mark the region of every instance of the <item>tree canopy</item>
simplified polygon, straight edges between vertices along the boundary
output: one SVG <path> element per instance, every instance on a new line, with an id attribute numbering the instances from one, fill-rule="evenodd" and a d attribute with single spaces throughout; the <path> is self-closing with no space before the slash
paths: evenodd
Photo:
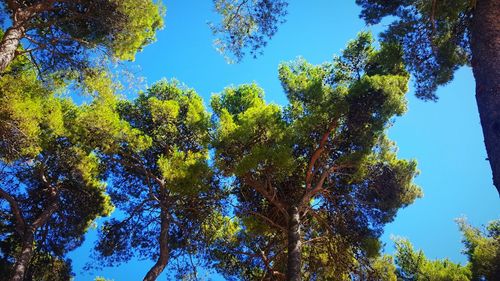
<path id="1" fill-rule="evenodd" d="M 465 65 L 471 65 L 476 81 L 476 97 L 482 125 L 486 148 L 493 174 L 493 182 L 500 194 L 500 136 L 498 132 L 500 116 L 498 109 L 500 105 L 498 94 L 500 87 L 498 80 L 500 57 L 498 50 L 500 46 L 500 25 L 498 21 L 500 14 L 500 2 L 492 0 L 474 1 L 469 0 L 451 1 L 400 1 L 356 0 L 362 8 L 361 17 L 369 24 L 379 23 L 382 19 L 390 16 L 394 19 L 382 36 L 383 40 L 397 42 L 403 46 L 405 62 L 410 71 L 415 76 L 416 92 L 417 96 L 424 99 L 437 100 L 436 91 L 438 86 L 446 84 L 453 79 L 453 75 L 458 68 Z"/>
<path id="2" fill-rule="evenodd" d="M 4 0 L 1 6 L 0 15 L 8 19 L 9 24 L 0 43 L 0 72 L 3 72 L 15 56 L 27 54 L 32 63 L 36 65 L 41 73 L 63 70 L 75 70 L 79 71 L 89 66 L 96 65 L 96 60 L 107 58 L 122 60 L 133 60 L 136 52 L 141 50 L 144 46 L 155 40 L 155 32 L 163 26 L 162 16 L 164 9 L 160 2 L 149 0 L 34 0 L 28 1 L 12 0 Z M 20 50 L 21 43 L 25 49 Z"/>
<path id="3" fill-rule="evenodd" d="M 241 240 L 250 243 L 237 246 L 247 252 L 229 259 L 243 259 L 250 263 L 245 266 L 238 266 L 240 276 L 260 274 L 265 278 L 286 274 L 288 280 L 301 280 L 302 276 L 312 280 L 344 276 L 348 278 L 354 257 L 372 257 L 378 254 L 378 238 L 385 223 L 392 221 L 398 209 L 412 203 L 422 192 L 412 182 L 416 172 L 416 162 L 397 159 L 393 145 L 384 134 L 392 116 L 403 114 L 406 108 L 405 96 L 409 76 L 404 69 L 400 58 L 387 51 L 398 46 L 383 46 L 381 50 L 375 50 L 370 33 L 361 33 L 332 64 L 314 66 L 302 60 L 279 66 L 280 78 L 290 104 L 284 109 L 274 104 L 266 104 L 263 98 L 263 91 L 255 85 L 244 85 L 234 88 L 228 88 L 221 94 L 213 97 L 212 106 L 218 121 L 217 134 L 214 144 L 216 164 L 225 176 L 235 178 L 234 189 L 238 199 L 237 214 L 242 217 L 240 227 L 248 233 Z M 308 269 L 303 273 L 302 258 Z"/>
<path id="4" fill-rule="evenodd" d="M 2 259 L 12 280 L 25 280 L 34 274 L 52 280 L 60 277 L 64 279 L 68 278 L 70 270 L 69 265 L 64 259 L 65 254 L 79 246 L 83 241 L 84 235 L 97 217 L 106 216 L 114 209 L 105 190 L 103 168 L 92 148 L 80 141 L 78 116 L 85 110 L 67 99 L 54 94 L 55 89 L 46 88 L 37 78 L 34 68 L 27 66 L 25 59 L 13 63 L 9 68 L 17 67 L 21 69 L 16 75 L 6 74 L 0 78 L 0 133 L 2 137 L 0 148 L 0 199 L 0 210 L 1 240 L 9 243 L 2 248 Z M 40 267 L 52 263 L 55 268 L 52 272 Z"/>
<path id="5" fill-rule="evenodd" d="M 0 14 L 4 19 L 0 43 L 0 281 L 24 281 L 73 280 L 72 262 L 68 254 L 82 244 L 89 229 L 96 228 L 97 237 L 87 270 L 117 265 L 137 258 L 155 261 L 143 280 L 154 281 L 166 270 L 174 280 L 200 280 L 200 272 L 210 274 L 213 270 L 230 280 L 449 281 L 492 281 L 500 279 L 500 221 L 493 221 L 483 228 L 476 228 L 459 218 L 468 264 L 457 264 L 448 259 L 431 260 L 404 239 L 395 239 L 395 255 L 384 254 L 381 237 L 385 226 L 395 220 L 398 212 L 422 196 L 422 190 L 413 182 L 418 174 L 416 160 L 399 159 L 396 144 L 388 138 L 389 127 L 408 110 L 406 97 L 411 74 L 415 77 L 417 97 L 436 101 L 436 88 L 452 80 L 454 72 L 463 65 L 472 65 L 477 82 L 477 97 L 489 155 L 497 185 L 498 135 L 498 53 L 498 37 L 499 1 L 406 1 L 356 0 L 362 9 L 361 16 L 368 24 L 376 24 L 389 17 L 391 21 L 377 43 L 369 32 L 360 32 L 335 59 L 315 66 L 303 59 L 279 64 L 279 80 L 288 102 L 284 106 L 266 102 L 263 89 L 255 83 L 230 86 L 211 97 L 211 113 L 197 92 L 176 80 L 160 80 L 128 100 L 121 96 L 123 78 L 107 67 L 108 60 L 133 60 L 137 51 L 154 40 L 156 31 L 163 27 L 163 7 L 160 1 L 144 0 L 2 0 Z M 213 0 L 222 22 L 211 25 L 219 50 L 233 60 L 240 61 L 246 53 L 257 55 L 286 19 L 287 0 Z M 96 220 L 110 215 L 117 208 L 112 218 Z M 95 281 L 106 281 L 105 277 L 95 277 Z"/>
<path id="6" fill-rule="evenodd" d="M 440 86 L 449 83 L 458 69 L 463 66 L 471 66 L 476 80 L 476 98 L 488 157 L 493 173 L 493 182 L 500 194 L 500 136 L 498 132 L 500 127 L 500 99 L 498 95 L 500 84 L 498 77 L 500 72 L 500 56 L 498 50 L 500 46 L 500 25 L 498 21 L 500 14 L 500 2 L 496 0 L 441 0 L 419 1 L 397 0 L 393 1 L 377 0 L 355 0 L 362 9 L 360 16 L 368 25 L 377 24 L 387 18 L 391 21 L 387 28 L 381 35 L 382 40 L 388 42 L 396 42 L 402 46 L 404 61 L 415 81 L 415 93 L 420 99 L 437 101 L 436 89 Z M 252 54 L 265 46 L 267 42 L 276 32 L 286 13 L 287 1 L 238 1 L 239 5 L 235 5 L 230 1 L 215 1 L 217 10 L 222 16 L 222 22 L 215 32 L 223 35 L 217 41 L 240 60 L 248 46 L 252 46 Z M 245 11 L 257 11 L 262 2 L 266 3 L 266 9 L 258 20 L 254 20 L 255 16 Z M 239 25 L 231 22 L 233 18 L 243 18 L 242 22 L 253 23 Z M 257 26 L 249 29 L 248 26 Z"/>
<path id="7" fill-rule="evenodd" d="M 216 48 L 231 62 L 235 61 L 240 62 L 247 52 L 256 57 L 266 45 L 268 40 L 274 36 L 278 29 L 278 25 L 284 22 L 287 11 L 288 2 L 284 0 L 239 0 L 235 1 L 229 0 L 213 0 L 216 12 L 222 17 L 219 23 L 211 23 L 210 27 L 216 38 L 214 42 Z"/>
<path id="8" fill-rule="evenodd" d="M 447 281 L 451 280 L 456 281 L 466 281 L 497 280 L 500 275 L 500 265 L 499 261 L 500 255 L 500 221 L 496 220 L 489 223 L 485 229 L 476 228 L 467 223 L 464 219 L 459 219 L 458 224 L 463 235 L 463 242 L 465 246 L 464 252 L 468 258 L 468 263 L 465 265 L 456 264 L 447 259 L 437 260 L 430 260 L 424 255 L 423 251 L 416 251 L 407 239 L 397 238 L 395 242 L 396 248 L 395 258 L 396 272 L 398 276 L 398 280 L 409 281 L 417 281 L 421 280 L 434 281 Z"/>
<path id="9" fill-rule="evenodd" d="M 109 191 L 114 203 L 124 212 L 124 218 L 111 220 L 105 223 L 100 232 L 100 239 L 96 246 L 100 258 L 110 264 L 127 261 L 135 256 L 157 261 L 143 280 L 155 280 L 173 257 L 178 262 L 183 256 L 196 255 L 201 244 L 201 225 L 211 213 L 218 209 L 219 187 L 211 167 L 208 162 L 208 151 L 210 119 L 201 99 L 194 90 L 184 87 L 177 82 L 164 80 L 155 84 L 133 101 L 124 100 L 107 102 L 96 106 L 93 116 L 87 123 L 97 130 L 88 130 L 88 136 L 93 135 L 101 156 L 112 172 L 112 186 Z M 95 125 L 95 119 L 100 119 L 100 125 Z M 189 274 L 184 268 L 184 274 Z"/>

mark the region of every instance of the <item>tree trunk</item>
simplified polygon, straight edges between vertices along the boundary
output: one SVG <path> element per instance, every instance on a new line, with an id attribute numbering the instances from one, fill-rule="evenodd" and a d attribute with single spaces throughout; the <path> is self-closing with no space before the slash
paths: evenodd
<path id="1" fill-rule="evenodd" d="M 14 281 L 23 281 L 26 270 L 32 257 L 33 252 L 34 232 L 33 230 L 27 229 L 23 239 L 22 247 L 21 252 L 14 265 L 12 278 L 9 280 Z"/>
<path id="2" fill-rule="evenodd" d="M 471 32 L 472 66 L 476 84 L 476 99 L 482 127 L 483 131 L 485 145 L 493 176 L 493 183 L 500 194 L 500 0 L 478 0 L 475 8 Z"/>
<path id="3" fill-rule="evenodd" d="M 289 216 L 290 218 L 288 228 L 288 250 L 287 271 L 287 275 L 286 280 L 291 281 L 301 281 L 301 267 L 302 263 L 301 258 L 301 233 L 300 216 L 299 211 L 297 207 L 291 207 L 289 211 Z"/>
<path id="4" fill-rule="evenodd" d="M 4 72 L 8 65 L 11 63 L 15 56 L 15 53 L 20 43 L 20 40 L 23 38 L 25 30 L 21 25 L 15 25 L 9 28 L 8 28 L 3 37 L 0 43 L 0 73 Z"/>
<path id="5" fill-rule="evenodd" d="M 161 225 L 159 241 L 160 253 L 157 261 L 154 265 L 149 271 L 143 280 L 146 281 L 155 281 L 162 272 L 167 265 L 169 260 L 169 256 L 170 252 L 168 243 L 169 237 L 169 233 L 170 219 L 169 215 L 166 211 L 162 210 L 161 213 Z"/>

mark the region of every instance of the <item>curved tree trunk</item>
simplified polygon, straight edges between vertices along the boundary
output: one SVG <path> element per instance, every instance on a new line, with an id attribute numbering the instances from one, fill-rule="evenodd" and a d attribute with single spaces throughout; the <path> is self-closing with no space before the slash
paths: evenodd
<path id="1" fill-rule="evenodd" d="M 472 38 L 471 42 L 472 54 L 472 63 L 473 71 L 476 83 L 476 98 L 489 162 L 492 169 L 493 179 L 493 183 L 500 194 L 500 0 L 478 0 L 475 8 L 472 26 Z"/>
<path id="2" fill-rule="evenodd" d="M 59 205 L 57 199 L 57 191 L 53 188 L 51 194 L 52 198 L 52 202 L 35 220 L 32 225 L 28 227 L 24 227 L 24 232 L 22 245 L 21 252 L 15 263 L 14 268 L 14 272 L 11 281 L 23 281 L 25 273 L 33 254 L 34 244 L 34 236 L 37 229 L 44 225 L 50 218 L 54 212 L 58 209 Z"/>
<path id="3" fill-rule="evenodd" d="M 23 281 L 25 273 L 33 254 L 34 231 L 30 230 L 26 230 L 26 234 L 24 235 L 23 240 L 22 247 L 20 255 L 17 259 L 13 269 L 13 273 L 11 281 Z"/>
<path id="4" fill-rule="evenodd" d="M 288 227 L 288 247 L 287 270 L 287 275 L 286 280 L 291 281 L 301 281 L 301 268 L 302 264 L 301 253 L 301 233 L 300 216 L 299 211 L 297 207 L 291 207 L 289 211 L 289 215 L 290 219 Z"/>
<path id="5" fill-rule="evenodd" d="M 19 25 L 17 26 L 13 26 L 7 29 L 0 43 L 0 73 L 4 72 L 8 65 L 11 63 L 15 56 L 15 53 L 20 43 L 20 41 L 23 37 L 25 32 L 24 27 Z"/>
<path id="6" fill-rule="evenodd" d="M 169 232 L 170 220 L 169 216 L 166 211 L 162 210 L 161 213 L 161 225 L 159 241 L 160 250 L 159 257 L 157 261 L 149 271 L 143 280 L 146 281 L 155 281 L 158 277 L 163 271 L 167 265 L 169 260 L 169 256 L 170 252 L 168 243 L 169 237 Z"/>

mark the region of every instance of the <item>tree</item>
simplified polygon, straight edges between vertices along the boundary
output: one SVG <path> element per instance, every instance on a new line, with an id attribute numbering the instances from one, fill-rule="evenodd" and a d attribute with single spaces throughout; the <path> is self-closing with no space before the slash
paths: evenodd
<path id="1" fill-rule="evenodd" d="M 26 1 L 16 0 L 3 0 L 0 13 L 4 18 L 8 18 L 10 25 L 6 30 L 0 43 L 0 73 L 2 73 L 15 57 L 21 54 L 28 54 L 32 62 L 39 67 L 41 73 L 62 70 L 80 70 L 91 65 L 96 53 L 98 58 L 107 57 L 115 59 L 133 60 L 136 52 L 154 40 L 156 31 L 163 26 L 162 15 L 163 9 L 160 3 L 150 0 L 32 0 Z M 24 44 L 25 50 L 20 50 L 20 44 Z"/>
<path id="2" fill-rule="evenodd" d="M 406 281 L 417 281 L 421 280 L 432 281 L 467 281 L 471 280 L 471 271 L 469 267 L 454 263 L 447 259 L 431 261 L 427 259 L 422 251 L 415 251 L 409 241 L 404 239 L 398 239 L 395 241 L 396 247 L 395 261 L 398 268 L 397 273 L 399 280 Z"/>
<path id="3" fill-rule="evenodd" d="M 464 220 L 458 220 L 459 226 L 463 234 L 463 242 L 465 246 L 465 250 L 464 252 L 468 257 L 472 274 L 472 281 L 487 280 L 498 280 L 500 277 L 500 220 L 493 221 L 489 223 L 485 230 L 473 227 Z"/>
<path id="4" fill-rule="evenodd" d="M 267 43 L 267 40 L 274 36 L 278 29 L 278 24 L 283 22 L 287 12 L 286 8 L 288 5 L 287 1 L 281 0 L 239 0 L 235 1 L 229 0 L 213 0 L 216 12 L 220 14 L 222 18 L 219 24 L 211 24 L 210 26 L 214 34 L 218 37 L 215 41 L 216 48 L 230 61 L 241 61 L 247 50 L 255 57 Z"/>
<path id="5" fill-rule="evenodd" d="M 379 23 L 384 17 L 391 16 L 395 19 L 389 26 L 382 36 L 385 41 L 397 41 L 403 46 L 405 62 L 415 77 L 417 97 L 427 100 L 437 100 L 435 93 L 437 86 L 445 84 L 452 80 L 454 72 L 460 67 L 466 65 L 471 65 L 476 82 L 476 99 L 481 121 L 487 153 L 493 173 L 493 182 L 500 194 L 500 113 L 498 109 L 500 105 L 500 83 L 498 78 L 500 71 L 500 56 L 498 51 L 500 47 L 500 2 L 495 0 L 425 1 L 400 1 L 356 0 L 362 8 L 361 17 L 369 24 Z"/>
<path id="6" fill-rule="evenodd" d="M 396 41 L 403 46 L 405 63 L 415 78 L 416 94 L 419 98 L 426 100 L 437 100 L 436 91 L 438 86 L 448 84 L 453 78 L 454 72 L 462 66 L 472 66 L 476 84 L 476 99 L 481 121 L 486 149 L 493 175 L 493 183 L 500 194 L 500 110 L 500 96 L 500 83 L 498 78 L 500 71 L 500 56 L 498 51 L 500 47 L 500 2 L 495 0 L 431 0 L 427 1 L 405 0 L 386 1 L 382 0 L 355 0 L 362 7 L 361 17 L 369 24 L 376 24 L 386 17 L 390 17 L 392 22 L 382 34 L 383 41 Z M 243 18 L 249 21 L 253 18 L 230 4 L 227 8 L 215 8 L 223 17 L 221 25 L 217 30 L 222 36 L 222 46 L 227 45 L 230 52 L 241 58 L 244 54 L 243 50 L 250 44 L 256 51 L 266 45 L 266 41 L 272 37 L 286 14 L 286 1 L 278 1 L 278 9 L 273 9 L 271 4 L 262 14 L 261 21 L 255 21 L 258 28 L 248 29 L 252 32 L 247 32 L 244 25 L 230 24 L 232 18 Z M 242 1 L 246 10 L 256 12 L 259 1 Z M 262 40 L 257 43 L 251 44 L 254 32 Z M 273 30 L 273 33 L 257 32 L 261 30 Z"/>
<path id="7" fill-rule="evenodd" d="M 67 259 L 63 259 L 53 256 L 53 255 L 35 250 L 33 256 L 27 269 L 23 280 L 30 281 L 70 281 L 73 277 L 71 270 L 71 261 Z M 12 275 L 13 263 L 12 261 L 16 259 L 16 248 L 20 245 L 11 240 L 8 240 L 0 242 L 0 252 L 2 255 L 0 261 L 0 281 L 8 281 Z"/>
<path id="8" fill-rule="evenodd" d="M 299 280 L 308 273 L 311 280 L 323 279 L 312 270 L 303 270 L 303 264 L 311 266 L 323 263 L 316 268 L 342 268 L 342 260 L 352 264 L 352 259 L 370 258 L 378 254 L 378 239 L 385 223 L 392 221 L 398 209 L 412 203 L 422 192 L 412 182 L 416 172 L 416 162 L 397 159 L 394 146 L 386 137 L 384 133 L 394 115 L 402 115 L 406 108 L 405 94 L 409 77 L 403 66 L 397 45 L 385 45 L 378 51 L 373 48 L 370 33 L 361 33 L 332 64 L 314 66 L 302 60 L 279 66 L 280 79 L 290 104 L 284 109 L 274 104 L 265 104 L 262 90 L 254 84 L 225 89 L 223 93 L 213 97 L 212 104 L 218 123 L 214 147 L 217 166 L 225 176 L 234 177 L 234 191 L 239 200 L 236 211 L 243 221 L 241 228 L 251 234 L 254 224 L 265 225 L 256 233 L 262 233 L 259 244 L 243 244 L 241 250 L 250 256 L 265 253 L 272 259 L 264 273 L 264 278 L 272 279 L 275 271 L 290 280 Z M 253 234 L 252 240 L 260 237 Z"/>
<path id="9" fill-rule="evenodd" d="M 114 202 L 124 214 L 122 218 L 113 219 L 105 223 L 100 232 L 96 249 L 100 260 L 113 264 L 126 261 L 135 256 L 148 259 L 157 260 L 143 280 L 156 280 L 171 260 L 187 255 L 195 255 L 198 247 L 202 245 L 200 234 L 202 224 L 211 212 L 218 209 L 218 185 L 208 161 L 208 149 L 210 118 L 204 107 L 201 99 L 194 90 L 183 87 L 176 82 L 161 81 L 155 84 L 144 93 L 140 93 L 135 101 L 105 101 L 93 113 L 100 116 L 100 124 L 81 120 L 88 125 L 87 138 L 100 146 L 100 155 L 111 169 L 112 179 L 110 194 Z"/>
<path id="10" fill-rule="evenodd" d="M 275 231 L 269 220 L 260 214 L 256 214 L 260 219 L 251 216 L 239 214 L 235 219 L 218 215 L 211 219 L 214 223 L 207 227 L 211 237 L 207 260 L 212 261 L 211 266 L 229 280 L 286 280 L 286 243 L 282 243 L 287 239 L 282 233 Z M 380 244 L 374 239 L 365 239 L 361 242 L 353 241 L 354 237 L 339 236 L 334 238 L 329 238 L 328 244 L 323 237 L 312 238 L 303 242 L 303 279 L 308 280 L 383 281 L 396 281 L 395 267 L 391 256 L 378 256 Z M 361 246 L 365 254 L 356 253 L 356 243 Z"/>
<path id="11" fill-rule="evenodd" d="M 463 236 L 463 242 L 465 246 L 465 253 L 468 258 L 468 263 L 465 265 L 456 264 L 447 259 L 437 260 L 429 260 L 421 250 L 415 251 L 409 241 L 405 239 L 399 238 L 395 240 L 396 247 L 395 262 L 397 269 L 398 280 L 407 281 L 417 281 L 421 280 L 432 281 L 489 281 L 498 280 L 500 276 L 500 220 L 490 222 L 484 230 L 471 226 L 463 219 L 459 219 L 458 223 Z"/>
<path id="12" fill-rule="evenodd" d="M 35 274 L 47 274 L 46 277 L 36 276 L 37 280 L 63 278 L 68 277 L 69 265 L 63 258 L 65 254 L 83 243 L 83 235 L 97 217 L 108 215 L 112 210 L 112 206 L 105 192 L 102 169 L 93 149 L 78 141 L 79 123 L 75 121 L 82 109 L 66 99 L 58 97 L 54 94 L 55 89 L 46 88 L 37 78 L 34 70 L 27 65 L 27 61 L 22 59 L 8 66 L 9 72 L 3 75 L 0 80 L 0 185 L 0 236 L 2 241 L 7 241 L 11 249 L 3 253 L 4 261 L 10 265 L 11 281 L 29 280 Z M 45 262 L 54 264 L 54 269 L 52 273 L 43 268 Z"/>

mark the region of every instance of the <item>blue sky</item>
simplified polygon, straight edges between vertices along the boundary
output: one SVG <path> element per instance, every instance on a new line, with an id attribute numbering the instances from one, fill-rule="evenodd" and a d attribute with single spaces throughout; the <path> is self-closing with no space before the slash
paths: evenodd
<path id="1" fill-rule="evenodd" d="M 500 202 L 491 180 L 491 172 L 487 161 L 474 93 L 474 81 L 470 67 L 457 71 L 454 81 L 438 91 L 440 99 L 437 103 L 420 101 L 409 93 L 409 111 L 402 117 L 398 118 L 389 132 L 390 137 L 399 144 L 399 157 L 417 159 L 421 173 L 415 181 L 424 189 L 424 197 L 400 212 L 393 223 L 387 225 L 383 239 L 388 254 L 393 252 L 390 236 L 400 236 L 409 238 L 416 248 L 423 249 L 430 258 L 442 258 L 447 257 L 456 262 L 466 262 L 462 252 L 461 236 L 453 219 L 465 216 L 473 225 L 482 225 L 500 216 Z M 254 59 L 248 57 L 241 64 L 229 65 L 212 46 L 213 37 L 206 22 L 217 20 L 217 16 L 213 11 L 211 0 L 196 1 L 164 0 L 167 10 L 165 29 L 158 33 L 158 40 L 138 54 L 136 62 L 124 64 L 137 75 L 143 76 L 149 85 L 162 78 L 176 78 L 197 91 L 204 99 L 207 106 L 211 95 L 230 85 L 255 82 L 265 89 L 267 101 L 285 105 L 286 100 L 278 79 L 277 68 L 279 63 L 302 57 L 315 64 L 331 60 L 360 30 L 372 30 L 375 34 L 384 29 L 383 25 L 369 28 L 358 18 L 359 8 L 351 1 L 314 0 L 310 1 L 291 1 L 287 20 L 264 51 L 264 55 Z M 141 280 L 152 264 L 152 261 L 133 261 L 118 267 L 108 268 L 91 273 L 82 272 L 82 267 L 89 259 L 90 250 L 95 238 L 95 231 L 90 231 L 84 245 L 71 253 L 76 281 L 90 281 L 97 275 L 118 281 Z M 165 280 L 166 272 L 158 280 Z M 215 280 L 224 280 L 215 276 Z"/>

